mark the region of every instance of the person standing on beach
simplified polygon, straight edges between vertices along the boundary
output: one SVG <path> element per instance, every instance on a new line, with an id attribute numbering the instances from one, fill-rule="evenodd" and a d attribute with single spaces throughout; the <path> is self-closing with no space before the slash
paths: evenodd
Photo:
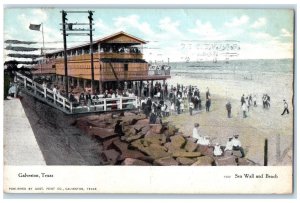
<path id="1" fill-rule="evenodd" d="M 177 98 L 176 103 L 177 114 L 180 114 L 181 113 L 181 109 L 180 108 L 181 104 L 179 98 Z"/>
<path id="2" fill-rule="evenodd" d="M 284 104 L 284 110 L 282 114 L 280 115 L 284 115 L 285 113 L 289 114 L 288 105 L 286 101 L 287 100 L 283 100 Z"/>
<path id="3" fill-rule="evenodd" d="M 245 102 L 245 100 L 244 93 L 241 98 L 241 105 L 242 107 Z"/>
<path id="4" fill-rule="evenodd" d="M 253 97 L 253 98 L 254 107 L 258 107 L 257 106 L 256 100 L 257 101 L 256 93 Z"/>
<path id="5" fill-rule="evenodd" d="M 246 112 L 247 111 L 247 107 L 246 103 L 243 103 L 242 108 L 243 114 L 243 118 L 246 118 L 247 117 Z"/>
<path id="6" fill-rule="evenodd" d="M 226 105 L 227 114 L 228 118 L 231 118 L 231 109 L 232 107 L 230 101 L 228 101 Z"/>
<path id="7" fill-rule="evenodd" d="M 193 113 L 194 106 L 193 102 L 190 102 L 189 105 L 189 110 L 191 117 L 192 115 L 192 111 Z"/>
<path id="8" fill-rule="evenodd" d="M 199 131 L 199 125 L 200 127 L 199 123 L 195 123 L 194 126 L 193 130 L 193 134 L 192 137 L 196 139 L 197 139 L 197 142 L 200 138 L 201 140 L 201 137 Z"/>
<path id="9" fill-rule="evenodd" d="M 210 95 L 209 88 L 207 86 L 206 96 L 206 100 L 210 99 Z"/>
<path id="10" fill-rule="evenodd" d="M 209 112 L 211 104 L 211 100 L 209 95 L 206 101 L 206 112 Z"/>

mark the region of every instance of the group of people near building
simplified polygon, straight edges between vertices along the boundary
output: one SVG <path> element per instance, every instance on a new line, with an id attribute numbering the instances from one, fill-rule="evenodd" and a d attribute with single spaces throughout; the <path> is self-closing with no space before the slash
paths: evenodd
<path id="1" fill-rule="evenodd" d="M 192 137 L 196 139 L 196 143 L 203 146 L 207 146 L 212 147 L 214 148 L 213 152 L 214 156 L 222 156 L 227 152 L 226 154 L 232 155 L 234 151 L 238 151 L 241 153 L 241 157 L 245 157 L 245 153 L 241 143 L 239 139 L 239 135 L 237 134 L 234 135 L 229 137 L 228 140 L 225 145 L 221 145 L 218 143 L 212 143 L 209 136 L 205 136 L 200 133 L 199 127 L 200 127 L 199 123 L 195 123 L 194 125 Z"/>

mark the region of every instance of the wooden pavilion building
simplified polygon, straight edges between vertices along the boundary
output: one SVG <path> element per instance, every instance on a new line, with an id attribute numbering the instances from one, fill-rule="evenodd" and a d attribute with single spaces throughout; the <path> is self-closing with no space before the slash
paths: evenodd
<path id="1" fill-rule="evenodd" d="M 165 83 L 166 79 L 170 78 L 170 68 L 162 70 L 149 70 L 149 65 L 143 57 L 143 46 L 147 42 L 124 32 L 119 32 L 97 40 L 93 41 L 94 74 L 94 85 L 96 91 L 103 92 L 104 90 L 120 88 L 127 86 L 129 88 L 135 85 L 141 90 L 143 81 L 149 82 L 153 87 L 153 81 L 161 81 Z M 91 86 L 92 73 L 91 68 L 90 44 L 89 43 L 69 48 L 67 50 L 68 84 L 75 87 L 79 86 L 84 88 Z M 60 50 L 52 53 L 47 53 L 43 59 L 34 67 L 34 71 L 32 71 L 33 77 L 42 76 L 51 76 L 54 81 L 64 83 L 66 79 L 65 77 L 64 60 L 64 51 Z"/>

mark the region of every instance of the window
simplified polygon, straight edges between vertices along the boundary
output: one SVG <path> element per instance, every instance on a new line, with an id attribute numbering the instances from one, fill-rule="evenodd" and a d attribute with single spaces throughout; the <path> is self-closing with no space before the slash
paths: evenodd
<path id="1" fill-rule="evenodd" d="M 124 71 L 128 71 L 128 64 L 124 64 Z"/>

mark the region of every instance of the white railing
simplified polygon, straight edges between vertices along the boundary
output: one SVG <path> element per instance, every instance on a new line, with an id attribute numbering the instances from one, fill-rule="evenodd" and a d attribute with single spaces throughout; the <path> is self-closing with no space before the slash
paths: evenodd
<path id="1" fill-rule="evenodd" d="M 131 97 L 106 98 L 93 99 L 90 105 L 85 104 L 81 104 L 78 102 L 72 102 L 68 99 L 63 96 L 58 94 L 54 94 L 52 90 L 45 88 L 40 84 L 25 76 L 17 72 L 16 75 L 17 81 L 23 84 L 25 89 L 33 94 L 36 98 L 40 98 L 53 106 L 53 105 L 60 109 L 62 109 L 70 113 L 79 113 L 90 112 L 109 111 L 131 109 L 137 108 L 137 96 Z"/>

